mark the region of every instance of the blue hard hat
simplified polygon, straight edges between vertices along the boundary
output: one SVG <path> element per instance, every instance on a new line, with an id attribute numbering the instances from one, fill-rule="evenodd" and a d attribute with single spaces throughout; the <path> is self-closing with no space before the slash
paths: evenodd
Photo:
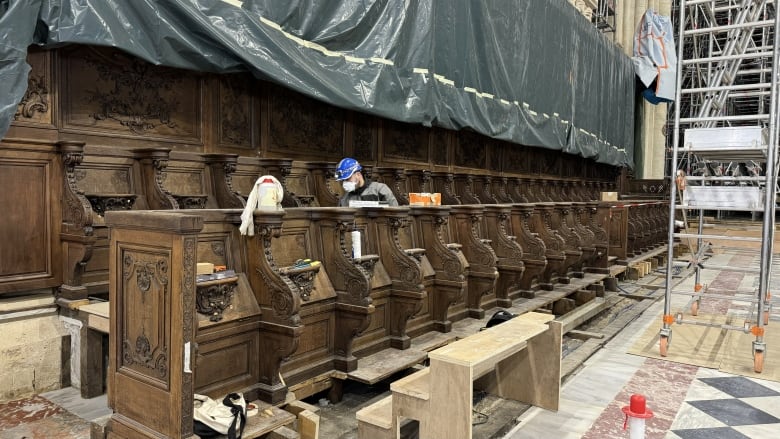
<path id="1" fill-rule="evenodd" d="M 344 158 L 338 163 L 337 168 L 335 172 L 335 178 L 340 181 L 348 179 L 357 171 L 361 171 L 362 167 L 358 161 L 352 158 Z"/>

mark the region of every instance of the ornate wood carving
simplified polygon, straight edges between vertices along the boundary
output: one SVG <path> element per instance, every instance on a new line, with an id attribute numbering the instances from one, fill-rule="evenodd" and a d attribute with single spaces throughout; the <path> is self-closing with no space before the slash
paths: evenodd
<path id="1" fill-rule="evenodd" d="M 557 234 L 551 224 L 551 218 L 554 213 L 554 205 L 550 203 L 537 203 L 532 216 L 531 227 L 532 231 L 544 242 L 546 250 L 545 257 L 547 261 L 547 265 L 541 279 L 540 286 L 545 289 L 552 289 L 552 284 L 560 276 L 566 274 L 565 270 L 566 266 L 565 264 L 566 257 L 564 253 L 565 242 L 561 236 Z"/>
<path id="2" fill-rule="evenodd" d="M 57 147 L 62 159 L 64 167 L 64 174 L 62 204 L 62 230 L 59 236 L 63 243 L 63 263 L 65 270 L 63 274 L 63 282 L 58 291 L 59 296 L 68 299 L 85 299 L 89 295 L 86 287 L 82 285 L 82 279 L 87 263 L 91 258 L 94 245 L 96 238 L 93 233 L 93 211 L 90 202 L 76 184 L 76 167 L 82 163 L 84 143 L 80 142 L 64 142 L 58 142 Z"/>
<path id="3" fill-rule="evenodd" d="M 386 325 L 390 336 L 390 345 L 398 349 L 407 349 L 411 343 L 411 338 L 405 333 L 408 320 L 421 310 L 426 295 L 423 283 L 423 274 L 421 264 L 401 246 L 399 233 L 399 229 L 408 225 L 408 208 L 396 207 L 394 208 L 363 208 L 372 225 L 371 229 L 376 231 L 369 233 L 368 239 L 378 244 L 380 249 L 379 256 L 392 281 L 391 293 L 388 305 L 390 310 L 389 320 Z"/>
<path id="4" fill-rule="evenodd" d="M 504 176 L 494 178 L 494 186 L 493 184 L 495 197 L 498 203 L 512 203 L 516 201 L 511 197 L 508 190 L 509 186 L 509 178 Z"/>
<path id="5" fill-rule="evenodd" d="M 151 209 L 179 209 L 178 203 L 174 197 L 164 186 L 169 157 L 170 150 L 165 148 L 151 148 L 149 149 L 140 149 L 136 150 L 136 157 L 141 165 L 143 184 L 148 204 Z"/>
<path id="6" fill-rule="evenodd" d="M 500 273 L 496 287 L 497 306 L 511 307 L 516 294 L 517 286 L 525 268 L 523 262 L 523 251 L 516 241 L 507 234 L 507 226 L 511 212 L 511 206 L 507 205 L 485 205 L 484 222 L 486 234 L 497 257 L 497 268 Z"/>
<path id="7" fill-rule="evenodd" d="M 512 230 L 516 240 L 523 250 L 523 261 L 525 269 L 519 283 L 520 295 L 524 297 L 533 297 L 533 290 L 535 290 L 547 265 L 546 255 L 546 247 L 543 241 L 534 233 L 530 230 L 530 223 L 534 209 L 533 205 L 529 204 L 512 204 L 511 217 Z"/>
<path id="8" fill-rule="evenodd" d="M 454 174 L 447 172 L 432 172 L 431 177 L 432 175 L 434 191 L 441 193 L 442 199 L 441 201 L 443 205 L 454 205 L 461 204 L 460 199 L 455 195 L 454 182 Z"/>
<path id="9" fill-rule="evenodd" d="M 376 137 L 377 130 L 375 126 L 376 118 L 362 113 L 352 112 L 351 116 L 353 147 L 354 155 L 357 160 L 361 162 L 373 161 L 377 158 L 375 153 L 377 144 Z"/>
<path id="10" fill-rule="evenodd" d="M 381 140 L 384 159 L 409 160 L 417 162 L 428 162 L 428 152 L 429 134 L 427 129 L 421 126 L 398 122 L 387 119 L 383 119 Z"/>
<path id="11" fill-rule="evenodd" d="M 255 117 L 253 92 L 248 85 L 253 83 L 255 79 L 245 74 L 238 75 L 227 75 L 219 76 L 218 98 L 219 102 L 218 123 L 219 143 L 231 147 L 239 147 L 251 149 L 253 140 L 252 123 Z"/>
<path id="12" fill-rule="evenodd" d="M 214 194 L 217 200 L 217 205 L 221 208 L 244 208 L 246 201 L 233 187 L 232 175 L 236 172 L 238 155 L 232 154 L 204 154 L 203 157 L 210 169 L 214 188 Z"/>
<path id="13" fill-rule="evenodd" d="M 431 172 L 428 170 L 408 170 L 406 171 L 410 192 L 423 193 L 435 192 L 433 189 Z"/>
<path id="14" fill-rule="evenodd" d="M 137 194 L 115 194 L 111 195 L 103 194 L 86 194 L 85 196 L 88 200 L 94 212 L 101 216 L 103 216 L 105 212 L 119 210 L 131 210 L 137 197 Z"/>
<path id="15" fill-rule="evenodd" d="M 216 322 L 223 320 L 223 312 L 232 306 L 233 297 L 238 277 L 227 278 L 227 279 L 205 282 L 197 284 L 197 290 L 195 304 L 198 313 L 208 316 L 211 321 Z"/>
<path id="16" fill-rule="evenodd" d="M 484 207 L 476 205 L 451 206 L 451 217 L 450 230 L 458 243 L 462 245 L 462 251 L 469 263 L 468 289 L 466 295 L 466 302 L 467 312 L 470 317 L 477 318 L 485 317 L 482 307 L 483 296 L 494 294 L 498 276 L 497 265 L 497 256 L 491 247 L 479 235 L 479 228 L 484 212 Z"/>
<path id="17" fill-rule="evenodd" d="M 480 204 L 481 202 L 478 196 L 474 192 L 473 188 L 474 184 L 474 177 L 470 174 L 455 174 L 454 179 L 456 193 L 462 204 Z"/>
<path id="18" fill-rule="evenodd" d="M 434 165 L 447 165 L 450 163 L 449 158 L 449 145 L 451 137 L 450 131 L 440 128 L 431 128 L 431 139 L 430 141 L 431 159 Z"/>
<path id="19" fill-rule="evenodd" d="M 114 49 L 79 46 L 62 52 L 65 71 L 65 115 L 65 126 L 81 131 L 115 133 L 128 137 L 151 137 L 182 142 L 201 144 L 201 79 L 197 74 L 172 68 L 156 66 Z"/>
<path id="20" fill-rule="evenodd" d="M 486 149 L 486 138 L 476 133 L 465 131 L 460 131 L 455 144 L 453 163 L 454 166 L 480 169 L 485 169 L 487 160 Z"/>
<path id="21" fill-rule="evenodd" d="M 13 120 L 36 119 L 43 115 L 48 114 L 50 110 L 49 97 L 49 88 L 45 76 L 41 74 L 36 75 L 31 73 L 28 78 L 28 87 L 18 106 Z M 36 116 L 39 112 L 41 116 Z"/>
<path id="22" fill-rule="evenodd" d="M 408 196 L 409 190 L 407 186 L 407 179 L 405 171 L 401 168 L 385 167 L 378 167 L 374 169 L 374 173 L 378 175 L 378 179 L 388 185 L 392 191 L 400 205 L 409 205 L 409 200 Z"/>
<path id="23" fill-rule="evenodd" d="M 330 162 L 306 162 L 304 165 L 309 171 L 313 180 L 314 192 L 318 205 L 322 207 L 330 207 L 337 206 L 340 198 L 340 192 L 334 188 L 337 183 L 333 177 L 336 169 L 336 163 Z"/>
<path id="24" fill-rule="evenodd" d="M 267 88 L 270 108 L 266 115 L 269 120 L 268 131 L 261 136 L 268 139 L 268 150 L 284 154 L 298 154 L 304 157 L 338 157 L 343 156 L 344 148 L 344 111 L 286 89 L 268 84 Z M 312 139 L 316 139 L 313 144 Z"/>
<path id="25" fill-rule="evenodd" d="M 449 209 L 445 207 L 416 207 L 411 207 L 410 214 L 414 221 L 414 235 L 420 246 L 424 248 L 428 260 L 435 271 L 434 285 L 429 310 L 435 329 L 442 332 L 449 332 L 453 326 L 450 318 L 450 308 L 453 304 L 463 301 L 466 286 L 467 262 L 459 244 L 447 243 L 444 237 L 444 233 L 449 221 Z"/>
<path id="26" fill-rule="evenodd" d="M 492 183 L 493 179 L 490 175 L 482 175 L 474 177 L 478 184 L 479 190 L 476 191 L 478 197 L 482 203 L 489 204 L 494 204 L 499 202 L 493 193 L 492 187 Z"/>

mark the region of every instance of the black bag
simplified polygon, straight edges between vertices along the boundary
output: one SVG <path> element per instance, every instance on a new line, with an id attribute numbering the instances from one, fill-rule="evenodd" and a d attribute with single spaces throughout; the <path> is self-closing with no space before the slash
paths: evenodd
<path id="1" fill-rule="evenodd" d="M 486 324 L 485 328 L 489 328 L 491 327 L 507 321 L 517 316 L 516 315 L 504 310 L 500 310 L 493 315 Z"/>

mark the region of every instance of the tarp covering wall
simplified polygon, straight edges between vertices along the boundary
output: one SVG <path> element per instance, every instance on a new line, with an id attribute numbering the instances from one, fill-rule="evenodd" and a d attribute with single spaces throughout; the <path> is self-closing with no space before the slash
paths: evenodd
<path id="1" fill-rule="evenodd" d="M 526 145 L 556 149 L 614 165 L 633 165 L 634 73 L 630 59 L 604 37 L 565 0 L 193 0 L 0 0 L 0 139 L 6 132 L 27 86 L 26 50 L 29 45 L 80 44 L 114 46 L 154 64 L 219 73 L 250 71 L 258 78 L 269 80 L 331 104 L 405 122 L 455 129 L 468 127 L 488 136 Z"/>

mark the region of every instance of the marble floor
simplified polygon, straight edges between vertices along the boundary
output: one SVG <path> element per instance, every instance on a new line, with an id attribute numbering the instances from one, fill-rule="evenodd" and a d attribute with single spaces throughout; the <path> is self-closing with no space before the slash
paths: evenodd
<path id="1" fill-rule="evenodd" d="M 664 303 L 662 298 L 645 311 L 642 315 L 583 364 L 582 368 L 563 385 L 558 413 L 532 407 L 518 418 L 519 422 L 505 437 L 512 439 L 528 438 L 595 439 L 629 438 L 629 432 L 624 430 L 625 416 L 621 408 L 628 405 L 632 394 L 642 394 L 655 415 L 646 421 L 645 439 L 771 439 L 780 438 L 780 382 L 729 374 L 713 369 L 629 354 L 628 350 L 650 325 L 659 323 Z M 702 303 L 701 313 L 727 313 L 731 315 L 745 315 L 747 308 L 736 290 L 757 286 L 756 275 L 723 271 L 709 274 L 700 281 L 734 290 L 735 300 L 715 300 Z M 724 254 L 713 256 L 712 262 L 729 266 L 746 266 L 753 262 L 750 254 Z M 684 307 L 688 297 L 673 296 L 672 311 Z M 681 284 L 681 288 L 693 288 L 693 278 Z M 770 346 L 766 355 L 779 355 Z M 775 311 L 767 331 L 776 323 Z"/>
<path id="2" fill-rule="evenodd" d="M 643 394 L 655 416 L 647 420 L 645 437 L 649 439 L 697 439 L 740 438 L 771 439 L 780 438 L 780 382 L 729 374 L 713 369 L 629 354 L 628 350 L 649 326 L 658 323 L 664 304 L 661 298 L 586 361 L 563 385 L 559 409 L 556 413 L 532 407 L 520 415 L 516 426 L 503 437 L 511 439 L 532 438 L 572 439 L 576 438 L 595 439 L 628 438 L 630 433 L 624 429 L 625 416 L 620 408 L 627 405 L 632 394 Z M 80 400 L 77 389 L 64 389 L 0 404 L 0 439 L 90 438 L 90 421 L 104 416 L 109 413 L 104 396 L 90 400 Z M 735 290 L 735 300 L 703 302 L 701 313 L 745 313 L 747 309 L 736 290 L 757 285 L 755 274 L 712 273 L 702 280 L 714 285 L 719 283 Z M 732 266 L 741 266 L 750 262 L 745 255 L 716 255 L 712 261 Z M 673 301 L 673 309 L 685 306 L 685 296 Z M 776 349 L 769 348 L 767 356 L 776 354 Z M 693 286 L 689 279 L 687 287 Z"/>

